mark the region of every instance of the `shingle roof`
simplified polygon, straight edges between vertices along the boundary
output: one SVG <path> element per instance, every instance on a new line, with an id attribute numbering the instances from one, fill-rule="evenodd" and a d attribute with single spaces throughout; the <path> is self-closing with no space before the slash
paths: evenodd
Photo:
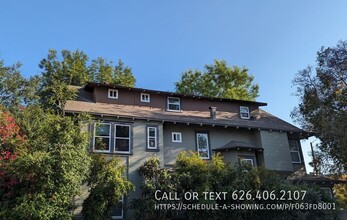
<path id="1" fill-rule="evenodd" d="M 212 150 L 215 151 L 219 151 L 236 150 L 243 150 L 258 151 L 262 151 L 263 149 L 264 148 L 259 148 L 254 146 L 254 145 L 241 141 L 230 141 L 230 142 L 223 146 Z"/>
<path id="2" fill-rule="evenodd" d="M 159 121 L 181 123 L 200 124 L 216 126 L 224 126 L 240 128 L 272 130 L 277 131 L 300 133 L 308 133 L 303 130 L 296 127 L 260 109 L 261 118 L 258 120 L 249 120 L 241 119 L 235 114 L 228 112 L 217 112 L 217 116 L 216 119 L 211 119 L 209 112 L 191 111 L 184 111 L 179 113 L 175 112 L 163 111 L 160 109 L 148 107 L 144 107 L 125 105 L 100 103 L 96 103 L 83 101 L 68 101 L 65 106 L 65 112 L 72 112 L 76 113 L 85 112 L 95 115 L 112 116 L 116 117 L 131 118 Z"/>
<path id="3" fill-rule="evenodd" d="M 251 112 L 251 115 L 256 115 L 259 117 L 252 117 L 249 120 L 241 119 L 237 113 L 217 111 L 216 119 L 211 119 L 209 111 L 188 111 L 176 112 L 166 111 L 158 108 L 143 106 L 126 105 L 102 103 L 95 103 L 93 100 L 92 93 L 82 87 L 71 86 L 70 88 L 77 90 L 77 99 L 73 101 L 71 100 L 67 101 L 65 108 L 66 112 L 76 113 L 85 112 L 95 115 L 112 116 L 112 117 L 149 120 L 155 121 L 179 123 L 206 125 L 253 129 L 270 130 L 302 134 L 300 136 L 304 138 L 313 135 L 291 124 L 280 119 L 261 109 Z"/>
<path id="4" fill-rule="evenodd" d="M 304 175 L 299 177 L 295 177 L 291 179 L 294 182 L 301 183 L 299 182 L 306 183 L 319 183 L 331 184 L 346 183 L 347 181 L 338 179 L 334 179 L 328 176 L 322 175 L 316 175 L 306 174 Z"/>

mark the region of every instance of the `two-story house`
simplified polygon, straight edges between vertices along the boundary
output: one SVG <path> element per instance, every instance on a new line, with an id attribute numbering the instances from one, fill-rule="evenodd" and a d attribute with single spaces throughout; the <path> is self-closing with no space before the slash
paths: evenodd
<path id="1" fill-rule="evenodd" d="M 233 164 L 244 161 L 254 166 L 263 166 L 271 170 L 275 170 L 284 174 L 290 174 L 300 169 L 305 169 L 300 140 L 309 137 L 310 134 L 268 113 L 259 107 L 268 105 L 265 103 L 221 98 L 193 96 L 168 92 L 127 87 L 98 83 L 87 83 L 84 87 L 78 88 L 78 96 L 76 100 L 67 102 L 65 108 L 66 113 L 76 113 L 87 112 L 94 116 L 95 122 L 88 125 L 87 129 L 92 135 L 90 147 L 96 153 L 100 153 L 112 156 L 117 156 L 126 164 L 128 177 L 135 185 L 138 190 L 141 185 L 141 179 L 137 172 L 138 167 L 151 155 L 156 154 L 164 166 L 173 166 L 176 156 L 183 150 L 197 151 L 200 157 L 208 160 L 214 152 L 221 152 L 225 160 Z M 122 210 L 114 210 L 114 218 L 126 218 L 126 213 Z M 132 197 L 139 196 L 139 190 L 129 196 Z"/>

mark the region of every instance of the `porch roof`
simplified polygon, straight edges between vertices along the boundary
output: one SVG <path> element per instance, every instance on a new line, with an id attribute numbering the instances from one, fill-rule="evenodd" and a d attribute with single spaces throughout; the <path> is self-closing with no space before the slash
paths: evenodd
<path id="1" fill-rule="evenodd" d="M 225 151 L 240 150 L 257 151 L 261 152 L 262 150 L 263 152 L 263 148 L 259 148 L 254 146 L 251 144 L 241 141 L 232 141 L 223 146 L 212 150 L 214 151 L 221 152 Z"/>

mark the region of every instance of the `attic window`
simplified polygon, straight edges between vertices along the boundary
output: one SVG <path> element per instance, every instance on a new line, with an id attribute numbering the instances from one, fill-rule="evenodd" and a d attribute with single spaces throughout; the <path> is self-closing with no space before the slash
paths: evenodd
<path id="1" fill-rule="evenodd" d="M 176 97 L 168 97 L 167 102 L 167 110 L 170 111 L 179 111 L 181 110 L 180 103 L 180 98 Z"/>
<path id="2" fill-rule="evenodd" d="M 150 101 L 150 94 L 146 93 L 141 93 L 141 102 L 145 102 L 149 103 Z"/>
<path id="3" fill-rule="evenodd" d="M 240 117 L 243 119 L 250 119 L 249 108 L 245 106 L 240 106 Z"/>
<path id="4" fill-rule="evenodd" d="M 114 89 L 108 89 L 108 98 L 117 99 L 118 99 L 118 90 Z"/>

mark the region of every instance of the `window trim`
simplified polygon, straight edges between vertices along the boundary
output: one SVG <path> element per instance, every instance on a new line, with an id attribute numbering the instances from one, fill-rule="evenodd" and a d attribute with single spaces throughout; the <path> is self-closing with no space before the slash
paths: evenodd
<path id="1" fill-rule="evenodd" d="M 118 99 L 118 90 L 116 89 L 108 89 L 108 98 L 113 99 Z M 116 94 L 116 96 L 111 96 L 110 93 L 112 90 L 113 94 Z"/>
<path id="2" fill-rule="evenodd" d="M 201 159 L 205 159 L 207 160 L 211 159 L 211 152 L 210 143 L 209 132 L 199 131 L 197 131 L 195 135 L 196 137 L 195 136 L 196 142 L 196 149 L 198 154 Z M 199 153 L 199 148 L 198 135 L 201 134 L 206 135 L 207 139 L 207 157 L 201 157 Z"/>
<path id="3" fill-rule="evenodd" d="M 290 155 L 291 157 L 291 153 L 297 153 L 299 160 L 300 161 L 293 161 L 292 156 L 291 159 L 292 163 L 298 164 L 302 163 L 301 155 L 300 150 L 300 146 L 297 140 L 288 140 L 289 144 Z M 293 144 L 294 142 L 297 148 L 297 150 L 292 150 L 291 147 L 291 141 Z"/>
<path id="4" fill-rule="evenodd" d="M 140 100 L 141 102 L 150 103 L 150 94 L 148 93 L 140 93 Z M 148 96 L 148 100 L 143 99 L 143 96 Z"/>
<path id="5" fill-rule="evenodd" d="M 182 143 L 182 133 L 180 132 L 172 132 L 172 142 L 175 143 Z M 179 136 L 179 140 L 175 140 L 174 136 L 175 138 L 175 134 L 177 138 L 177 134 Z"/>
<path id="6" fill-rule="evenodd" d="M 247 164 L 246 160 L 247 161 L 251 161 L 252 163 L 251 162 L 252 167 L 255 167 L 255 158 L 250 156 L 248 157 L 241 156 L 240 160 L 241 164 L 244 160 Z"/>
<path id="7" fill-rule="evenodd" d="M 327 195 L 328 196 L 330 197 L 328 198 L 333 198 L 333 192 L 331 188 L 329 187 L 320 187 L 322 191 L 323 190 Z M 327 192 L 328 189 L 329 192 Z"/>
<path id="8" fill-rule="evenodd" d="M 147 140 L 147 149 L 150 150 L 157 150 L 159 149 L 158 136 L 158 127 L 156 126 L 147 126 L 146 130 L 147 130 L 146 134 Z M 155 135 L 154 137 L 150 137 L 149 134 L 149 130 L 150 128 L 154 128 L 155 130 Z M 155 140 L 155 147 L 150 147 L 149 145 L 150 141 L 149 140 L 150 138 L 154 138 Z"/>
<path id="9" fill-rule="evenodd" d="M 111 136 L 112 132 L 111 130 L 112 128 L 111 123 L 105 122 L 101 122 L 103 123 L 94 123 L 93 140 L 93 152 L 104 153 L 110 153 L 111 151 L 111 142 L 112 136 L 111 138 L 112 134 Z M 108 135 L 109 141 L 109 150 L 96 150 L 95 147 L 95 141 L 96 137 L 106 138 L 105 137 L 107 136 L 96 136 L 96 129 L 97 125 L 102 125 L 100 124 L 105 124 L 109 125 L 109 137 Z"/>
<path id="10" fill-rule="evenodd" d="M 123 219 L 124 217 L 124 196 L 122 196 L 120 200 L 118 201 L 122 203 L 121 214 L 120 216 L 111 216 L 111 219 Z"/>
<path id="11" fill-rule="evenodd" d="M 243 119 L 250 119 L 250 114 L 249 107 L 247 106 L 240 106 L 240 118 Z M 249 115 L 245 117 L 241 115 L 243 114 L 247 114 Z M 247 110 L 247 112 L 243 112 L 243 110 Z"/>
<path id="12" fill-rule="evenodd" d="M 180 112 L 181 112 L 181 99 L 178 97 L 168 96 L 167 99 L 167 111 Z M 169 106 L 170 106 L 169 99 L 171 98 L 178 99 L 178 104 L 179 110 L 170 109 Z"/>
<path id="13" fill-rule="evenodd" d="M 114 143 L 113 144 L 113 151 L 114 153 L 123 154 L 131 154 L 131 148 L 132 144 L 131 140 L 132 134 L 131 127 L 132 129 L 131 125 L 127 124 L 118 123 L 114 123 L 114 130 L 113 135 L 114 133 L 113 139 Z M 116 151 L 116 138 L 117 140 L 116 131 L 117 131 L 116 128 L 118 126 L 127 126 L 129 129 L 129 134 L 128 138 L 120 137 L 118 137 L 118 139 L 127 140 L 129 140 L 129 150 L 127 151 Z"/>

